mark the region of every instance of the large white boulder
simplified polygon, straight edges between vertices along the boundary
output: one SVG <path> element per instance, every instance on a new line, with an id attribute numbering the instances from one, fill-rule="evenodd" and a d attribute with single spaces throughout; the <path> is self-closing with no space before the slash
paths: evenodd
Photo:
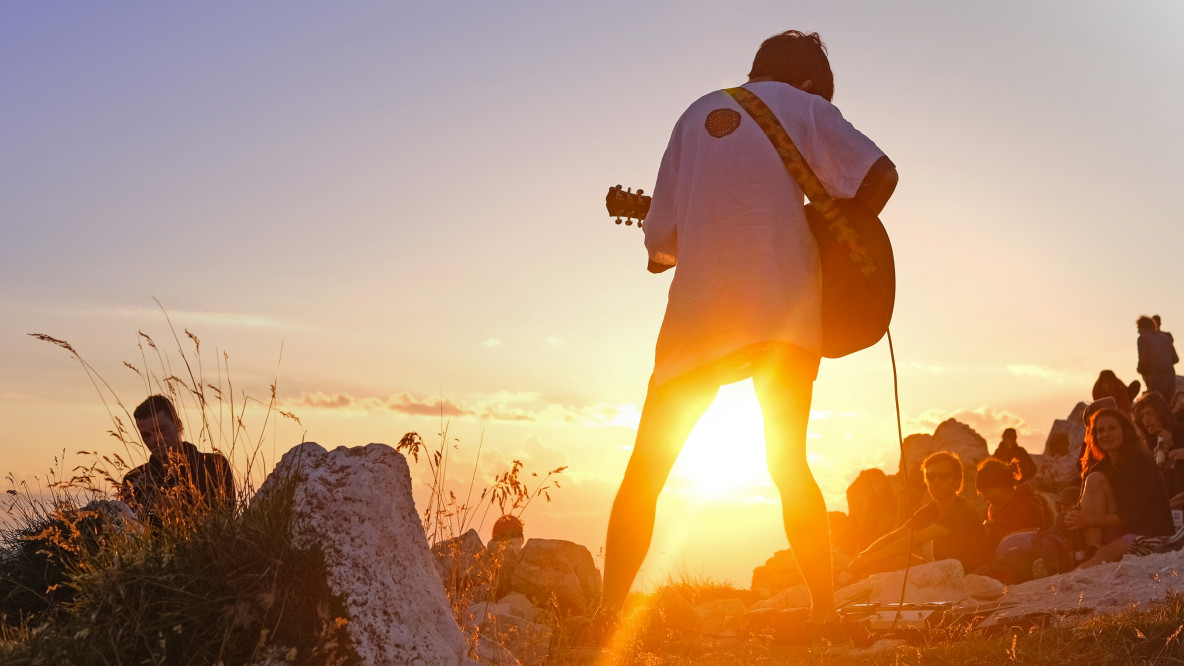
<path id="1" fill-rule="evenodd" d="M 966 597 L 963 567 L 958 560 L 948 559 L 916 565 L 909 568 L 907 582 L 903 570 L 877 574 L 836 591 L 836 602 L 840 605 L 851 603 L 892 603 L 957 602 Z"/>
<path id="2" fill-rule="evenodd" d="M 344 598 L 349 616 L 347 630 L 363 662 L 370 666 L 413 664 L 450 666 L 470 663 L 463 634 L 453 618 L 412 497 L 410 473 L 405 458 L 389 446 L 378 444 L 328 451 L 311 441 L 289 450 L 259 490 L 260 495 L 281 490 L 287 480 L 293 483 L 292 540 L 296 548 L 318 547 L 324 554 L 330 590 Z"/>

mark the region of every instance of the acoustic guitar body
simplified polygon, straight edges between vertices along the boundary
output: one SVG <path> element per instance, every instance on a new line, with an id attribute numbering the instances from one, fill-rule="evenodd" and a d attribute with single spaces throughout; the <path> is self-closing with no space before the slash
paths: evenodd
<path id="1" fill-rule="evenodd" d="M 842 209 L 850 231 L 854 236 L 855 253 L 850 237 L 841 240 L 835 236 L 841 232 L 810 205 L 806 206 L 807 219 L 818 246 L 822 281 L 822 357 L 838 358 L 872 346 L 884 336 L 892 318 L 895 296 L 895 269 L 891 244 L 886 231 L 876 215 L 864 205 L 852 199 L 841 199 L 835 201 Z"/>

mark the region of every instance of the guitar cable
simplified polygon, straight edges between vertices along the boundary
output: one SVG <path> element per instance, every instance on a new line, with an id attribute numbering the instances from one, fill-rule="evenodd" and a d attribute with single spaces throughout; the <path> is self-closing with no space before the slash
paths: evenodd
<path id="1" fill-rule="evenodd" d="M 899 398 L 898 375 L 891 332 L 888 328 L 886 334 L 890 355 L 890 362 L 893 374 L 893 389 L 896 420 L 898 435 L 898 442 L 901 458 L 900 470 L 905 482 L 905 498 L 910 527 L 908 535 L 908 548 L 903 573 L 901 589 L 893 620 L 887 631 L 894 631 L 899 620 L 907 587 L 908 575 L 912 563 L 913 541 L 915 529 L 915 525 L 912 521 L 913 511 L 911 497 L 911 487 L 909 482 L 908 469 L 904 456 L 902 422 Z"/>
<path id="2" fill-rule="evenodd" d="M 898 442 L 901 458 L 900 470 L 904 477 L 906 505 L 910 523 L 908 546 L 905 565 L 903 572 L 901 591 L 892 623 L 888 631 L 894 630 L 899 620 L 907 586 L 908 576 L 912 561 L 913 541 L 915 524 L 912 520 L 913 511 L 911 497 L 911 487 L 908 475 L 908 465 L 905 459 L 903 444 L 903 435 L 901 413 L 899 399 L 898 377 L 893 344 L 890 329 L 886 329 L 886 335 L 888 342 L 893 378 L 894 401 L 898 436 Z"/>

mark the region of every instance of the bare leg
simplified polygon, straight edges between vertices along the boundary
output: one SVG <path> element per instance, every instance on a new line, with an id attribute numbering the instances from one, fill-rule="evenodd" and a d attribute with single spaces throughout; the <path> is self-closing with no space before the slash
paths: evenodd
<path id="1" fill-rule="evenodd" d="M 1101 546 L 1091 558 L 1082 562 L 1079 566 L 1081 568 L 1086 568 L 1106 562 L 1111 562 L 1121 560 L 1124 555 L 1130 550 L 1131 544 L 1125 537 L 1119 537 Z"/>
<path id="2" fill-rule="evenodd" d="M 781 496 L 784 526 L 787 537 L 811 595 L 812 602 L 811 619 L 818 623 L 834 618 L 835 612 L 830 533 L 824 498 L 808 466 L 806 452 L 806 437 L 816 360 L 803 352 L 778 355 L 757 369 L 753 378 L 757 396 L 764 414 L 768 467 Z"/>
<path id="3" fill-rule="evenodd" d="M 1112 490 L 1107 478 L 1101 472 L 1093 472 L 1087 476 L 1083 488 L 1080 503 L 1080 510 L 1082 514 L 1096 516 L 1108 515 L 1116 513 L 1116 505 Z M 1114 531 L 1101 527 L 1087 527 L 1085 531 L 1086 544 L 1100 548 L 1108 543 L 1115 536 L 1109 533 Z"/>
<path id="4" fill-rule="evenodd" d="M 674 379 L 656 388 L 651 386 L 642 409 L 635 446 L 611 511 L 605 545 L 605 570 L 601 609 L 613 614 L 620 610 L 648 551 L 652 537 L 658 497 L 667 480 L 670 471 L 687 437 L 718 392 L 718 384 L 700 379 Z"/>

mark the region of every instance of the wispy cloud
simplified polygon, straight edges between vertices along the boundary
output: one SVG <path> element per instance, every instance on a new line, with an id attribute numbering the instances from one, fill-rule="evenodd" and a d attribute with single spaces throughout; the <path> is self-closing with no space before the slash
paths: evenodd
<path id="1" fill-rule="evenodd" d="M 502 340 L 495 338 L 489 338 L 481 343 L 482 346 L 489 348 L 494 348 L 502 346 Z"/>
<path id="2" fill-rule="evenodd" d="M 296 398 L 282 402 L 285 409 L 317 409 L 372 413 L 386 411 L 412 415 L 428 416 L 439 415 L 483 421 L 528 422 L 577 425 L 591 427 L 619 427 L 636 428 L 639 415 L 636 405 L 600 403 L 584 405 L 570 405 L 547 401 L 541 393 L 504 391 L 478 395 L 466 400 L 417 395 L 407 391 L 385 396 L 357 396 L 346 393 L 305 392 Z"/>
<path id="3" fill-rule="evenodd" d="M 1022 377 L 1035 377 L 1047 379 L 1058 379 L 1063 375 L 1056 370 L 1043 366 L 1027 364 L 1013 364 L 1006 366 L 1007 371 L 1014 375 Z"/>
<path id="4" fill-rule="evenodd" d="M 1020 437 L 1038 438 L 1046 433 L 1030 425 L 1024 418 L 1013 412 L 985 406 L 980 406 L 973 408 L 963 408 L 951 411 L 947 410 L 931 409 L 914 416 L 905 418 L 906 433 L 932 433 L 940 423 L 951 418 L 968 425 L 987 440 L 989 444 L 996 441 L 1003 430 L 1009 427 L 1015 428 Z"/>
<path id="5" fill-rule="evenodd" d="M 260 314 L 206 310 L 179 310 L 166 308 L 167 315 L 178 326 L 204 325 L 249 328 L 265 328 L 319 330 L 299 323 L 282 320 Z M 54 308 L 57 313 L 70 316 L 83 316 L 90 318 L 99 316 L 126 319 L 150 319 L 163 317 L 164 312 L 157 308 L 114 308 L 86 307 L 84 308 Z"/>

